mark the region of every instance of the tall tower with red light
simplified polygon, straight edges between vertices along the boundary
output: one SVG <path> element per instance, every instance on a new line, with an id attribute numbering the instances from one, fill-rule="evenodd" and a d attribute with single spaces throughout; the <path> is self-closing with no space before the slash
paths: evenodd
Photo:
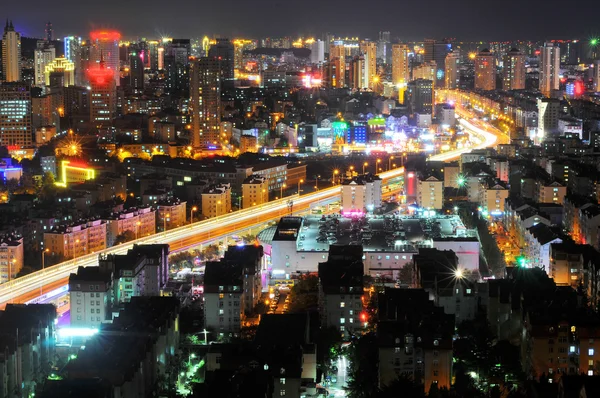
<path id="1" fill-rule="evenodd" d="M 119 42 L 121 38 L 121 34 L 117 31 L 113 30 L 98 30 L 90 32 L 91 45 L 90 64 L 91 62 L 90 68 L 92 68 L 100 63 L 101 58 L 103 58 L 105 62 L 105 68 L 113 72 L 115 84 L 120 86 L 120 75 L 119 52 Z"/>
<path id="2" fill-rule="evenodd" d="M 90 121 L 95 127 L 100 128 L 111 126 L 113 118 L 116 116 L 116 84 L 114 71 L 108 68 L 103 59 L 103 55 L 100 53 L 100 61 L 98 65 L 94 65 L 86 72 L 90 83 L 91 90 L 90 117 Z"/>

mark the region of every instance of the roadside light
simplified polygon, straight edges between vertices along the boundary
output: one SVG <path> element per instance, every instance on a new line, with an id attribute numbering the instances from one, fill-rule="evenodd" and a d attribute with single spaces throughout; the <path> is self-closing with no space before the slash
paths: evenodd
<path id="1" fill-rule="evenodd" d="M 463 271 L 461 269 L 457 269 L 455 272 L 455 276 L 458 278 L 462 278 L 463 276 Z"/>
<path id="2" fill-rule="evenodd" d="M 361 322 L 366 322 L 367 320 L 367 314 L 365 312 L 361 312 L 360 317 Z"/>

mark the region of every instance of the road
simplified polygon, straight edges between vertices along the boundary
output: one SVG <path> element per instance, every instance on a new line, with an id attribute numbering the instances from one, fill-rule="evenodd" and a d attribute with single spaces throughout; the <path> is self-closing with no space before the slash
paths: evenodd
<path id="1" fill-rule="evenodd" d="M 96 266 L 98 262 L 98 255 L 123 254 L 135 244 L 169 244 L 172 253 L 190 248 L 227 236 L 240 233 L 250 228 L 289 214 L 288 202 L 292 200 L 294 213 L 308 210 L 312 206 L 340 198 L 339 185 L 304 195 L 285 198 L 270 202 L 262 206 L 258 206 L 188 225 L 140 239 L 61 263 L 0 285 L 0 309 L 8 303 L 25 303 L 47 292 L 67 284 L 69 275 L 77 270 L 79 266 Z M 482 148 L 494 145 L 502 133 L 490 126 L 477 121 L 468 121 L 463 118 L 459 121 L 468 130 L 482 137 L 482 142 L 475 148 Z M 455 159 L 463 153 L 471 150 L 471 148 L 465 148 L 431 156 L 430 160 L 443 161 Z M 403 175 L 404 168 L 397 168 L 380 174 L 384 184 L 389 179 Z M 463 113 L 457 110 L 458 115 Z M 470 116 L 464 113 L 465 117 Z"/>

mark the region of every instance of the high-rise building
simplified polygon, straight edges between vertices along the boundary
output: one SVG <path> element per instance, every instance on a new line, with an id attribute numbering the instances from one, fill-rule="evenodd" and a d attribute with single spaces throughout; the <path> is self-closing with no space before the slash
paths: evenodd
<path id="1" fill-rule="evenodd" d="M 392 44 L 392 82 L 398 89 L 405 88 L 408 83 L 409 79 L 409 64 L 408 55 L 409 49 L 406 44 Z"/>
<path id="2" fill-rule="evenodd" d="M 539 90 L 546 96 L 550 96 L 553 90 L 559 90 L 560 72 L 560 49 L 558 45 L 548 42 L 541 48 L 539 80 Z"/>
<path id="3" fill-rule="evenodd" d="M 223 86 L 231 88 L 233 87 L 235 55 L 234 54 L 234 45 L 228 38 L 217 38 L 215 44 L 209 48 L 209 58 L 214 58 L 219 61 L 219 65 L 221 73 L 221 82 Z"/>
<path id="4" fill-rule="evenodd" d="M 385 65 L 388 61 L 388 55 L 390 51 L 390 32 L 379 32 L 379 39 L 377 43 L 377 58 L 381 60 Z"/>
<path id="5" fill-rule="evenodd" d="M 46 24 L 45 31 L 45 38 L 47 42 L 53 41 L 54 38 L 53 33 L 53 26 L 51 22 L 47 22 Z"/>
<path id="6" fill-rule="evenodd" d="M 147 41 L 147 51 L 145 60 L 146 62 L 145 66 L 153 71 L 158 70 L 159 60 L 159 41 Z"/>
<path id="7" fill-rule="evenodd" d="M 7 20 L 2 41 L 2 63 L 3 77 L 5 82 L 16 82 L 21 80 L 21 35 L 15 31 L 12 21 Z"/>
<path id="8" fill-rule="evenodd" d="M 360 49 L 364 57 L 364 73 L 363 78 L 364 80 L 363 87 L 371 89 L 374 89 L 379 81 L 379 77 L 377 71 L 377 43 L 368 41 L 364 41 L 360 43 Z"/>
<path id="9" fill-rule="evenodd" d="M 329 76 L 330 86 L 334 88 L 338 88 L 345 87 L 346 84 L 345 79 L 345 69 L 346 71 L 345 58 L 346 57 L 345 50 L 343 44 L 331 44 L 329 51 L 330 70 Z"/>
<path id="10" fill-rule="evenodd" d="M 525 55 L 515 48 L 512 48 L 503 58 L 503 90 L 520 90 L 525 88 L 525 79 L 526 75 L 525 62 Z"/>
<path id="11" fill-rule="evenodd" d="M 129 71 L 130 85 L 134 92 L 138 92 L 143 91 L 144 87 L 144 61 L 142 57 L 142 54 L 136 46 L 130 46 L 130 66 Z"/>
<path id="12" fill-rule="evenodd" d="M 74 65 L 75 82 L 74 84 L 79 86 L 83 86 L 85 81 L 85 69 L 82 62 L 82 41 L 81 37 L 69 36 L 64 38 L 64 56 L 67 60 L 72 62 Z"/>
<path id="13" fill-rule="evenodd" d="M 427 39 L 424 44 L 424 62 L 428 62 L 435 61 L 437 68 L 435 74 L 435 86 L 443 87 L 445 80 L 444 76 L 445 70 L 444 70 L 446 55 L 452 51 L 452 44 L 445 40 L 441 41 Z"/>
<path id="14" fill-rule="evenodd" d="M 407 91 L 406 92 L 407 102 L 410 106 L 410 113 L 429 114 L 433 114 L 433 81 L 425 79 L 418 79 L 408 83 Z"/>
<path id="15" fill-rule="evenodd" d="M 364 88 L 366 88 L 364 75 L 364 70 L 365 60 L 363 56 L 355 56 L 350 62 L 349 66 L 349 70 L 347 82 L 347 87 L 357 90 Z"/>
<path id="16" fill-rule="evenodd" d="M 421 79 L 425 79 L 433 81 L 435 88 L 436 78 L 436 71 L 438 70 L 437 65 L 435 61 L 428 61 L 414 67 L 412 71 L 412 80 Z"/>
<path id="17" fill-rule="evenodd" d="M 593 88 L 594 92 L 600 92 L 600 60 L 595 60 L 593 63 L 592 74 L 593 72 L 592 80 L 593 78 Z"/>
<path id="18" fill-rule="evenodd" d="M 21 83 L 6 83 L 0 86 L 0 145 L 5 146 L 27 146 L 31 145 L 33 136 L 31 94 L 28 86 Z"/>
<path id="19" fill-rule="evenodd" d="M 99 65 L 89 69 L 88 74 L 91 90 L 90 122 L 98 128 L 110 126 L 114 117 L 116 116 L 116 86 L 115 77 L 113 71 L 107 68 L 103 59 L 101 58 Z"/>
<path id="20" fill-rule="evenodd" d="M 461 61 L 460 54 L 457 50 L 448 54 L 445 60 L 445 87 L 449 89 L 456 89 L 459 87 L 460 79 L 460 65 Z"/>
<path id="21" fill-rule="evenodd" d="M 45 85 L 49 87 L 67 87 L 75 85 L 75 66 L 73 62 L 65 58 L 61 57 L 62 58 L 56 58 L 45 67 L 44 75 L 45 79 Z"/>
<path id="22" fill-rule="evenodd" d="M 255 48 L 255 41 L 246 39 L 237 39 L 233 41 L 234 49 L 234 68 L 239 70 L 244 68 L 243 61 L 243 57 L 244 51 L 250 50 Z"/>
<path id="23" fill-rule="evenodd" d="M 538 112 L 538 133 L 537 135 L 538 143 L 544 140 L 544 138 L 556 132 L 558 128 L 558 121 L 560 114 L 560 100 L 552 98 L 538 98 L 537 102 Z"/>
<path id="24" fill-rule="evenodd" d="M 311 63 L 316 64 L 322 64 L 325 60 L 325 44 L 326 43 L 321 40 L 316 40 L 311 43 L 310 43 L 309 47 L 311 51 Z"/>
<path id="25" fill-rule="evenodd" d="M 475 89 L 486 90 L 496 90 L 496 68 L 494 55 L 487 48 L 482 50 L 476 55 L 474 64 L 475 70 Z"/>
<path id="26" fill-rule="evenodd" d="M 91 31 L 90 36 L 91 40 L 90 69 L 96 69 L 102 59 L 105 65 L 103 69 L 111 71 L 113 74 L 113 78 L 116 86 L 120 86 L 120 74 L 119 51 L 119 42 L 121 38 L 121 34 L 117 31 L 111 30 L 102 30 L 98 31 Z M 106 71 L 101 73 L 105 75 Z"/>
<path id="27" fill-rule="evenodd" d="M 190 110 L 192 117 L 192 138 L 191 143 L 194 148 L 208 147 L 219 143 L 220 124 L 221 120 L 220 93 L 220 87 L 221 71 L 219 58 L 214 57 L 203 57 L 192 61 L 190 71 Z"/>
<path id="28" fill-rule="evenodd" d="M 157 50 L 157 66 L 158 70 L 164 70 L 164 58 L 165 48 L 161 46 Z"/>
<path id="29" fill-rule="evenodd" d="M 34 51 L 34 85 L 38 87 L 42 87 L 46 84 L 46 80 L 45 75 L 46 66 L 53 62 L 55 58 L 55 50 L 54 46 L 50 45 L 48 41 L 41 41 L 41 40 L 37 42 L 37 47 Z"/>

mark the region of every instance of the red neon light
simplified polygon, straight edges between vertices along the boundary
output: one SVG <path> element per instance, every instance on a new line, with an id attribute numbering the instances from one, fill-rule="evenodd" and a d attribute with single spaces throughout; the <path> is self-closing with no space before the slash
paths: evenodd
<path id="1" fill-rule="evenodd" d="M 94 31 L 90 32 L 90 36 L 93 41 L 119 41 L 121 38 L 121 33 L 115 30 L 97 30 L 99 31 Z"/>
<path id="2" fill-rule="evenodd" d="M 576 81 L 574 87 L 574 94 L 577 96 L 579 96 L 583 94 L 585 90 L 583 83 L 584 82 L 578 81 Z"/>
<path id="3" fill-rule="evenodd" d="M 112 79 L 114 79 L 114 72 L 110 69 L 100 68 L 87 69 L 87 74 L 90 80 L 91 81 L 98 85 L 103 85 L 107 84 Z"/>

